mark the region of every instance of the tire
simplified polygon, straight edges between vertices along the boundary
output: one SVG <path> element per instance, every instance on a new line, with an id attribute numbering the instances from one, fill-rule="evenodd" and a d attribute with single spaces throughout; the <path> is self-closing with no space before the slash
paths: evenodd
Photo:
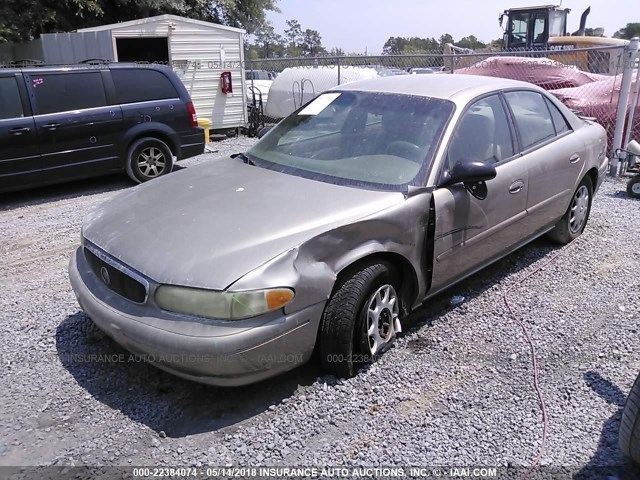
<path id="1" fill-rule="evenodd" d="M 568 209 L 560 220 L 553 229 L 546 235 L 554 242 L 565 245 L 571 242 L 581 235 L 585 228 L 589 218 L 593 196 L 593 187 L 591 179 L 586 175 L 578 186 L 571 199 Z"/>
<path id="2" fill-rule="evenodd" d="M 637 176 L 632 177 L 627 184 L 627 192 L 630 197 L 635 198 L 640 198 L 640 175 L 635 175 Z"/>
<path id="3" fill-rule="evenodd" d="M 134 141 L 128 149 L 126 165 L 126 171 L 129 177 L 135 182 L 140 183 L 148 181 L 171 172 L 173 168 L 173 155 L 169 147 L 162 141 L 156 138 L 148 137 L 144 137 Z"/>
<path id="4" fill-rule="evenodd" d="M 625 403 L 620 424 L 619 433 L 619 445 L 622 453 L 636 463 L 640 464 L 640 373 L 634 383 Z"/>
<path id="5" fill-rule="evenodd" d="M 319 344 L 319 350 L 323 369 L 328 373 L 343 378 L 353 377 L 361 367 L 376 360 L 378 356 L 391 347 L 400 328 L 400 304 L 398 275 L 392 265 L 382 262 L 376 262 L 365 267 L 337 285 L 325 308 L 321 322 Z M 376 315 L 376 311 L 381 304 L 383 308 Z"/>

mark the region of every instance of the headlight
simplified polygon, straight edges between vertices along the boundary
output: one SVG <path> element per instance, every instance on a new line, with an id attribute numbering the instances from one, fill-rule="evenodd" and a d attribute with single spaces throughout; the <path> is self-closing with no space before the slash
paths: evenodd
<path id="1" fill-rule="evenodd" d="M 281 308 L 291 301 L 294 296 L 293 290 L 286 288 L 270 289 L 235 292 L 225 292 L 164 285 L 156 289 L 155 298 L 160 307 L 166 310 L 201 317 L 235 320 L 252 317 Z"/>

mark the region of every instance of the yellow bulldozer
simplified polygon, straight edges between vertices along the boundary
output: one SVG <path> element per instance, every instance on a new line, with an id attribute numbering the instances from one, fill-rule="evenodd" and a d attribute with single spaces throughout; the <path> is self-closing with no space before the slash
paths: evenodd
<path id="1" fill-rule="evenodd" d="M 582 14 L 578 30 L 571 35 L 567 35 L 567 17 L 571 10 L 557 5 L 544 5 L 531 7 L 513 8 L 504 11 L 499 17 L 499 23 L 504 30 L 503 43 L 503 50 L 509 51 L 520 50 L 558 50 L 563 52 L 556 55 L 548 54 L 549 58 L 567 64 L 574 65 L 582 70 L 594 73 L 612 74 L 619 73 L 618 56 L 620 52 L 595 51 L 578 51 L 570 53 L 565 50 L 577 50 L 586 48 L 616 46 L 623 47 L 629 42 L 625 40 L 604 37 L 602 28 L 595 28 L 593 36 L 585 36 L 587 18 L 590 13 L 590 6 Z"/>

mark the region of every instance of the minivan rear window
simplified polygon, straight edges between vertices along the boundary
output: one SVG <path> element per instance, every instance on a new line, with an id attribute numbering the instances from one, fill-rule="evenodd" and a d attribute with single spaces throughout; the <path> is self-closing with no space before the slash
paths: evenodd
<path id="1" fill-rule="evenodd" d="M 143 67 L 129 69 L 112 69 L 111 71 L 116 90 L 118 97 L 119 103 L 123 104 L 166 99 L 180 98 L 175 88 L 167 77 L 159 71 L 147 69 Z"/>
<path id="2" fill-rule="evenodd" d="M 30 74 L 30 80 L 36 103 L 36 114 L 46 114 L 106 106 L 106 96 L 100 72 L 92 72 L 72 73 L 66 72 L 53 74 Z"/>

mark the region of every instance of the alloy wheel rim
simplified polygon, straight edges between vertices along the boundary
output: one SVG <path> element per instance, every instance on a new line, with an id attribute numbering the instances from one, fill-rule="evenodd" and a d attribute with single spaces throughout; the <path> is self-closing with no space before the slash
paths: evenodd
<path id="1" fill-rule="evenodd" d="M 639 195 L 640 195 L 640 182 L 635 182 L 637 183 L 633 183 L 631 189 L 634 194 Z"/>
<path id="2" fill-rule="evenodd" d="M 166 159 L 164 154 L 158 147 L 147 147 L 141 151 L 138 160 L 138 166 L 142 174 L 148 177 L 156 177 L 164 173 L 166 166 Z"/>
<path id="3" fill-rule="evenodd" d="M 569 218 L 569 226 L 572 233 L 577 233 L 583 228 L 588 211 L 589 203 L 589 192 L 586 186 L 582 185 L 576 192 L 572 200 Z"/>
<path id="4" fill-rule="evenodd" d="M 379 288 L 368 300 L 366 309 L 367 331 L 367 343 L 369 348 L 369 352 L 372 356 L 381 353 L 389 347 L 395 338 L 399 321 L 398 317 L 399 311 L 399 305 L 397 294 L 393 286 L 388 284 Z"/>

